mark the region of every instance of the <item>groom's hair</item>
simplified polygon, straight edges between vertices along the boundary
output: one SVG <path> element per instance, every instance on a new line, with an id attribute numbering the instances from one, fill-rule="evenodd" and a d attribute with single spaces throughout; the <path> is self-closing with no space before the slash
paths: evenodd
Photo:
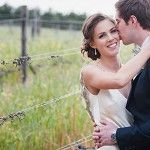
<path id="1" fill-rule="evenodd" d="M 119 17 L 122 18 L 128 25 L 128 22 L 130 18 L 131 15 L 134 15 L 137 19 L 143 29 L 148 29 L 149 31 L 150 27 L 150 0 L 118 0 L 118 2 L 116 2 L 115 7 L 118 12 Z"/>

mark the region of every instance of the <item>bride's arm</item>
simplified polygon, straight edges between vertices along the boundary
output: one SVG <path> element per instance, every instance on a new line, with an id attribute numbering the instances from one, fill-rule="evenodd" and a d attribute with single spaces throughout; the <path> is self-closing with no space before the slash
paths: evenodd
<path id="1" fill-rule="evenodd" d="M 118 89 L 124 87 L 127 83 L 131 81 L 131 79 L 135 77 L 135 75 L 139 72 L 146 62 L 150 57 L 150 37 L 146 42 L 144 46 L 142 47 L 141 51 L 124 65 L 120 68 L 118 72 L 114 73 L 110 72 L 106 72 L 101 69 L 100 69 L 97 67 L 93 67 L 93 65 L 90 65 L 85 68 L 83 72 L 84 78 L 85 83 L 90 86 L 97 89 Z"/>

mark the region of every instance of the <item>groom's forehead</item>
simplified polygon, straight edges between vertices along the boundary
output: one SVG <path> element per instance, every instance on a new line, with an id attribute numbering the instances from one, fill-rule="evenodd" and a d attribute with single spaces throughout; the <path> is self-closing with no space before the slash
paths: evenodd
<path id="1" fill-rule="evenodd" d="M 117 22 L 119 21 L 119 22 L 124 19 L 120 17 L 119 12 L 116 12 L 115 15 L 115 17 L 114 17 Z"/>
<path id="2" fill-rule="evenodd" d="M 119 12 L 117 10 L 115 14 L 115 19 L 121 19 L 119 16 Z"/>

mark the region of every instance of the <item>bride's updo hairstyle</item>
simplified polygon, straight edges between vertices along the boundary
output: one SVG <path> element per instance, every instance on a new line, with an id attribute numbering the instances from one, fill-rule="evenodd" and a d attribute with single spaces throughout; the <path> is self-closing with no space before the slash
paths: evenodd
<path id="1" fill-rule="evenodd" d="M 92 43 L 94 34 L 94 30 L 97 24 L 102 21 L 105 20 L 109 20 L 113 23 L 115 24 L 115 20 L 114 20 L 108 16 L 104 15 L 100 13 L 95 13 L 97 14 L 94 14 L 87 18 L 84 23 L 82 29 L 83 37 L 83 41 L 81 49 L 81 52 L 84 56 L 85 51 L 87 54 L 87 56 L 93 60 L 95 60 L 99 59 L 101 55 L 100 54 L 98 50 L 91 47 L 90 44 Z"/>

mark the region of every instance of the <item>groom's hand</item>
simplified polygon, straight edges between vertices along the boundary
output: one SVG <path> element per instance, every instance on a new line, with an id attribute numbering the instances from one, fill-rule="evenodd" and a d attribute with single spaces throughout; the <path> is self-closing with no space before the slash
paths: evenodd
<path id="1" fill-rule="evenodd" d="M 99 125 L 98 127 L 95 123 L 94 125 L 93 138 L 94 142 L 96 147 L 99 148 L 100 146 L 100 130 Z"/>
<path id="2" fill-rule="evenodd" d="M 99 138 L 100 143 L 100 147 L 106 145 L 113 145 L 117 143 L 113 141 L 111 137 L 112 133 L 116 133 L 116 131 L 118 127 L 114 124 L 106 120 L 102 120 L 104 121 L 101 121 L 101 125 L 102 124 L 99 129 L 100 130 L 99 134 L 100 140 Z"/>

